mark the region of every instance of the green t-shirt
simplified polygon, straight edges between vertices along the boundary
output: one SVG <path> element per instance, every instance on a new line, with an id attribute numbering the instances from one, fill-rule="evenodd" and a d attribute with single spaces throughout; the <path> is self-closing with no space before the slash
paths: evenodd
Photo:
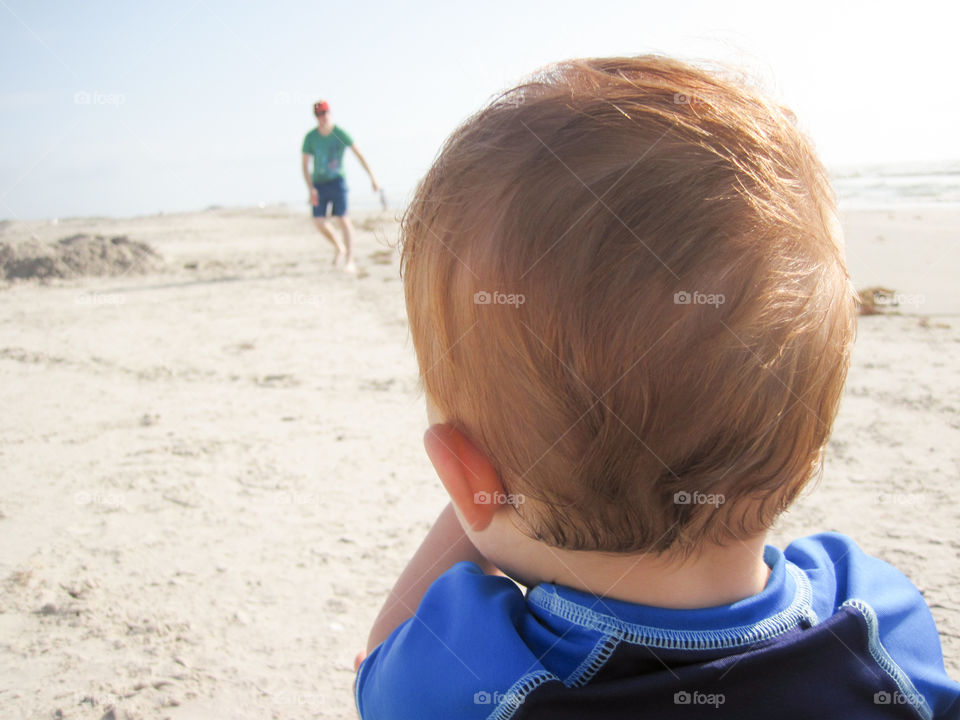
<path id="1" fill-rule="evenodd" d="M 335 124 L 331 133 L 326 136 L 321 135 L 316 128 L 307 133 L 303 141 L 302 152 L 313 155 L 313 163 L 312 178 L 315 183 L 328 181 L 344 176 L 342 159 L 345 149 L 353 144 L 353 140 L 349 134 Z"/>

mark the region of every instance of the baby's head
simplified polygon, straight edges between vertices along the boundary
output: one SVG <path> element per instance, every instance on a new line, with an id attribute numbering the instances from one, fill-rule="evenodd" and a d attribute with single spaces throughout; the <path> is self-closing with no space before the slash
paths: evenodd
<path id="1" fill-rule="evenodd" d="M 841 234 L 826 173 L 791 114 L 737 79 L 662 57 L 575 60 L 548 67 L 471 117 L 449 139 L 419 187 L 402 223 L 402 262 L 407 308 L 424 390 L 437 411 L 488 458 L 515 505 L 525 533 L 557 548 L 610 552 L 691 552 L 700 546 L 763 533 L 817 472 L 840 399 L 855 328 L 856 302 L 845 268 Z"/>

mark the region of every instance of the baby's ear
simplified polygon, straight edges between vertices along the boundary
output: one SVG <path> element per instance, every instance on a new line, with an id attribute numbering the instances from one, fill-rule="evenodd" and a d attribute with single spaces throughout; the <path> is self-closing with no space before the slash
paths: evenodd
<path id="1" fill-rule="evenodd" d="M 425 449 L 445 488 L 462 518 L 476 531 L 486 529 L 500 505 L 495 500 L 503 495 L 503 486 L 492 464 L 470 440 L 449 424 L 438 424 L 429 427 L 424 436 Z"/>

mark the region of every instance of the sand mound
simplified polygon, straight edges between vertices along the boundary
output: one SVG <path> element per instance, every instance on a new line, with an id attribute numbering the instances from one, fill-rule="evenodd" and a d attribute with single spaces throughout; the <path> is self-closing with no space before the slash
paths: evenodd
<path id="1" fill-rule="evenodd" d="M 29 278 L 45 279 L 113 275 L 147 272 L 162 269 L 163 259 L 148 244 L 131 240 L 125 236 L 108 237 L 100 235 L 77 234 L 52 242 L 41 242 L 34 239 L 19 243 L 0 242 L 0 270 L 2 279 Z"/>

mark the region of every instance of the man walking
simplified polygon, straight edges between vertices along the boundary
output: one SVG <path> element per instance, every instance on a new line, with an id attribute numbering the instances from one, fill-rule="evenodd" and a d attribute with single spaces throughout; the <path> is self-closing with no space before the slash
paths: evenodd
<path id="1" fill-rule="evenodd" d="M 344 177 L 343 156 L 346 148 L 350 147 L 370 178 L 373 190 L 377 191 L 379 186 L 366 160 L 354 143 L 350 134 L 332 123 L 329 105 L 325 100 L 314 104 L 314 113 L 317 119 L 317 127 L 306 134 L 302 147 L 302 172 L 310 194 L 309 201 L 313 208 L 314 222 L 317 228 L 337 249 L 333 264 L 350 273 L 356 272 L 353 250 L 354 233 L 347 211 L 347 188 Z M 327 220 L 327 215 L 330 208 L 343 236 L 343 242 L 336 236 Z M 310 168 L 311 159 L 313 163 L 312 174 Z"/>

